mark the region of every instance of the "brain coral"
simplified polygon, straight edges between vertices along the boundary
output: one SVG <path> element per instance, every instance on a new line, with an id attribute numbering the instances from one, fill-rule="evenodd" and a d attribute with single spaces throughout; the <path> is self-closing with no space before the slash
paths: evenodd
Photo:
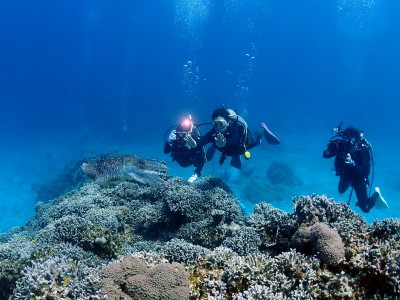
<path id="1" fill-rule="evenodd" d="M 314 246 L 314 248 L 322 262 L 331 265 L 337 264 L 344 259 L 345 253 L 343 242 L 336 229 L 331 228 L 327 225 L 323 223 L 315 223 L 311 228 L 311 240 Z"/>
<path id="2" fill-rule="evenodd" d="M 321 261 L 329 265 L 336 265 L 344 259 L 345 255 L 345 249 L 341 238 L 336 229 L 331 228 L 324 223 L 318 222 L 311 226 L 302 225 L 292 237 L 291 246 L 305 254 L 315 253 Z"/>
<path id="3" fill-rule="evenodd" d="M 112 263 L 103 270 L 104 277 L 102 281 L 102 295 L 107 295 L 108 299 L 158 300 L 158 299 L 171 300 L 181 300 L 189 298 L 189 275 L 182 264 L 176 263 L 162 263 L 152 267 L 148 266 L 144 261 L 137 257 L 131 256 L 127 256 L 123 261 L 116 263 Z"/>

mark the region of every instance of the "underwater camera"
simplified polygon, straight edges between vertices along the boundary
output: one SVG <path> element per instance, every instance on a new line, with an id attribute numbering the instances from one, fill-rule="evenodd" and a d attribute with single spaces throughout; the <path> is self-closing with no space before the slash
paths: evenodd
<path id="1" fill-rule="evenodd" d="M 345 139 L 341 138 L 336 139 L 330 140 L 327 147 L 329 151 L 332 155 L 336 155 L 338 154 L 347 152 L 348 147 L 349 145 L 349 141 Z"/>
<path id="2" fill-rule="evenodd" d="M 185 138 L 187 134 L 187 132 L 178 131 L 174 134 L 176 134 L 176 140 L 179 141 L 184 141 Z"/>

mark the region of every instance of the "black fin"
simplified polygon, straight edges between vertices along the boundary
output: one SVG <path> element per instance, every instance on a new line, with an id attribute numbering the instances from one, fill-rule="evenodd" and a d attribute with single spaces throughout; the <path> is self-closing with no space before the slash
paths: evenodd
<path id="1" fill-rule="evenodd" d="M 234 167 L 238 169 L 241 169 L 241 164 L 242 166 L 241 160 L 241 156 L 237 155 L 234 155 L 231 160 L 230 164 L 233 168 Z"/>
<path id="2" fill-rule="evenodd" d="M 270 131 L 268 127 L 267 127 L 265 123 L 262 123 L 261 126 L 264 130 L 264 136 L 268 144 L 275 145 L 280 144 L 280 141 L 276 135 Z"/>

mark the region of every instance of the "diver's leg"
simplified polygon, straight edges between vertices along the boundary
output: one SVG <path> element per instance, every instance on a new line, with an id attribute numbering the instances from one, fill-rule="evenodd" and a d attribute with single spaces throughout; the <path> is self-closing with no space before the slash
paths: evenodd
<path id="1" fill-rule="evenodd" d="M 338 192 L 341 194 L 347 191 L 347 190 L 351 184 L 352 181 L 349 172 L 346 172 L 344 171 L 340 178 L 338 186 Z"/>
<path id="2" fill-rule="evenodd" d="M 261 144 L 262 138 L 264 131 L 264 129 L 263 128 L 259 128 L 253 135 L 251 135 L 247 138 L 246 149 L 249 150 L 258 145 Z"/>
<path id="3" fill-rule="evenodd" d="M 378 193 L 374 193 L 371 197 L 368 197 L 368 193 L 367 182 L 365 178 L 360 179 L 355 181 L 354 188 L 357 197 L 358 203 L 357 201 L 356 206 L 359 206 L 362 211 L 366 213 L 367 213 L 372 209 L 375 204 L 377 197 L 379 196 Z"/>
<path id="4" fill-rule="evenodd" d="M 197 178 L 201 176 L 201 172 L 203 168 L 206 161 L 205 154 L 204 152 L 205 151 L 197 153 L 197 154 L 193 163 L 193 165 L 195 168 L 193 175 L 188 179 L 188 182 L 193 183 Z"/>
<path id="5" fill-rule="evenodd" d="M 194 168 L 195 166 L 195 171 L 194 171 L 198 176 L 199 177 L 201 176 L 201 172 L 203 168 L 206 161 L 204 153 L 201 153 L 197 155 L 195 160 L 193 164 Z"/>

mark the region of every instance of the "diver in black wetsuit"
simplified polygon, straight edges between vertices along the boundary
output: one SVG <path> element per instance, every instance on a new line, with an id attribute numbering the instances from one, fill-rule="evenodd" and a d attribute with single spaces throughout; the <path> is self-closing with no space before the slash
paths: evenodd
<path id="1" fill-rule="evenodd" d="M 388 207 L 387 203 L 382 197 L 378 187 L 375 188 L 375 191 L 370 198 L 368 193 L 370 169 L 372 160 L 372 146 L 364 137 L 362 132 L 353 127 L 349 127 L 341 131 L 341 123 L 335 130 L 335 135 L 329 141 L 326 149 L 323 153 L 323 158 L 330 158 L 335 157 L 334 164 L 334 168 L 336 172 L 336 176 L 340 177 L 338 188 L 339 193 L 344 193 L 350 186 L 354 189 L 358 201 L 356 204 L 363 212 L 368 213 L 376 204 L 381 208 Z"/>
<path id="2" fill-rule="evenodd" d="M 185 167 L 193 165 L 195 168 L 193 175 L 187 180 L 192 183 L 199 177 L 201 176 L 201 172 L 206 161 L 206 156 L 205 152 L 204 147 L 197 147 L 197 142 L 200 138 L 200 133 L 193 124 L 190 115 L 188 119 L 184 120 L 181 124 L 177 125 L 175 129 L 171 131 L 171 132 L 167 141 L 165 141 L 164 148 L 164 154 L 171 154 L 172 160 L 177 162 L 180 166 Z"/>
<path id="3" fill-rule="evenodd" d="M 261 123 L 261 128 L 253 136 L 249 134 L 247 125 L 244 119 L 233 110 L 231 109 L 220 108 L 213 111 L 212 116 L 212 124 L 213 128 L 204 136 L 197 141 L 197 145 L 201 147 L 209 143 L 214 144 L 207 150 L 207 161 L 211 160 L 214 154 L 216 149 L 221 152 L 221 156 L 219 162 L 221 166 L 223 164 L 227 156 L 231 156 L 231 166 L 241 169 L 241 161 L 240 156 L 243 155 L 246 159 L 250 159 L 250 153 L 247 151 L 261 143 L 262 136 L 264 136 L 269 144 L 279 144 L 280 142 L 278 138 L 268 129 L 265 123 Z"/>

